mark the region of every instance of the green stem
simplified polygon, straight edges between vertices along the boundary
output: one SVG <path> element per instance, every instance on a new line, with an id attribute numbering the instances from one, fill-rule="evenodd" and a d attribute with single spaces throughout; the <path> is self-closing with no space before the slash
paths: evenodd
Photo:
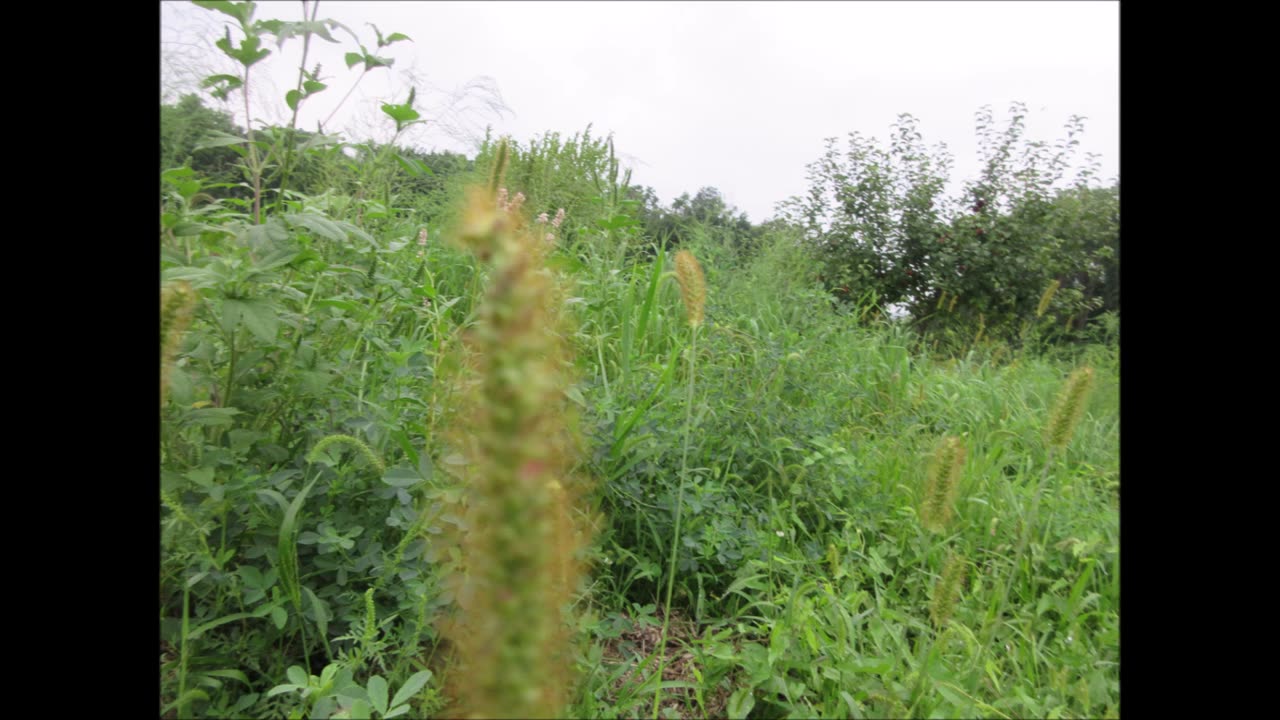
<path id="1" fill-rule="evenodd" d="M 186 693 L 186 684 L 189 655 L 188 645 L 189 623 L 189 607 L 190 583 L 184 580 L 182 619 L 182 639 L 180 653 L 179 682 L 178 698 L 183 698 Z M 180 718 L 185 718 L 190 716 L 186 710 L 188 703 L 184 703 L 178 710 Z"/>
<path id="2" fill-rule="evenodd" d="M 293 169 L 292 165 L 294 150 L 294 134 L 296 130 L 298 113 L 302 101 L 299 96 L 299 100 L 295 102 L 286 137 L 285 155 L 281 170 L 280 190 L 277 201 L 277 212 L 283 212 L 284 192 Z M 303 38 L 303 44 L 302 57 L 299 63 L 299 73 L 295 88 L 300 97 L 302 91 L 307 57 L 309 52 L 310 38 L 312 34 L 310 30 L 305 30 Z M 304 19 L 314 24 L 318 11 L 318 1 L 313 3 L 310 19 L 306 17 L 306 0 L 303 1 L 303 15 Z"/>
<path id="3" fill-rule="evenodd" d="M 238 332 L 238 327 L 232 330 L 230 338 L 230 360 L 229 360 L 222 401 L 222 407 L 232 407 L 232 402 L 233 382 L 237 357 L 236 337 Z"/>
<path id="4" fill-rule="evenodd" d="M 662 674 L 665 668 L 666 658 L 666 646 L 668 634 L 676 566 L 681 530 L 684 491 L 687 474 L 687 462 L 690 444 L 694 390 L 696 369 L 698 325 L 694 325 L 691 338 L 690 351 L 690 367 L 687 399 L 683 450 L 679 486 L 676 505 L 675 524 L 669 565 L 662 632 L 658 650 L 661 654 L 657 676 L 653 713 L 654 720 L 658 720 L 662 685 Z"/>
<path id="5" fill-rule="evenodd" d="M 252 126 L 249 92 L 250 86 L 250 68 L 246 67 L 242 92 L 244 99 L 244 103 L 246 126 L 246 137 L 248 146 L 249 166 L 252 176 L 254 193 L 253 206 L 253 220 L 255 225 L 261 224 L 261 189 L 262 167 L 257 155 Z"/>

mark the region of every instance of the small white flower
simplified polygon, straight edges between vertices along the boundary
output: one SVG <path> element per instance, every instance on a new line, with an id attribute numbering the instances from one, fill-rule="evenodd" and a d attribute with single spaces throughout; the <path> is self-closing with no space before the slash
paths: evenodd
<path id="1" fill-rule="evenodd" d="M 785 537 L 785 532 L 780 530 L 775 532 L 775 533 L 778 537 L 783 538 Z"/>

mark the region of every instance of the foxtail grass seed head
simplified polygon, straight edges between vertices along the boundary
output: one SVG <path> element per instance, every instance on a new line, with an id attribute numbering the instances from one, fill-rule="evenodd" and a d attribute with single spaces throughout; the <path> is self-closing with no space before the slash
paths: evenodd
<path id="1" fill-rule="evenodd" d="M 161 394 L 161 407 L 163 407 L 168 389 L 170 372 L 173 360 L 181 344 L 181 339 L 191 321 L 196 300 L 196 294 L 188 282 L 182 281 L 161 288 L 160 328 L 161 354 L 160 360 L 161 370 L 160 390 Z"/>
<path id="2" fill-rule="evenodd" d="M 308 462 L 315 463 L 323 452 L 335 444 L 344 444 L 349 445 L 362 455 L 377 472 L 385 473 L 385 464 L 366 443 L 350 435 L 335 434 L 326 437 L 319 441 L 308 454 L 306 458 Z"/>
<path id="3" fill-rule="evenodd" d="M 948 306 L 948 313 L 953 312 L 957 303 L 958 299 L 958 295 L 953 295 Z"/>
<path id="4" fill-rule="evenodd" d="M 366 647 L 376 639 L 377 631 L 377 627 L 376 610 L 374 598 L 375 589 L 371 587 L 367 589 L 364 597 L 365 605 L 365 626 L 362 633 L 362 643 Z"/>
<path id="5" fill-rule="evenodd" d="M 488 286 L 466 345 L 469 364 L 460 379 L 462 405 L 450 441 L 467 456 L 468 521 L 461 542 L 463 570 L 453 577 L 458 614 L 441 629 L 453 641 L 461 665 L 453 692 L 460 714 L 477 717 L 560 717 L 565 711 L 572 661 L 564 615 L 580 578 L 580 553 L 589 533 L 574 509 L 585 488 L 573 471 L 580 450 L 575 417 L 565 395 L 572 363 L 554 274 L 546 266 L 540 236 L 524 231 L 495 212 L 493 197 L 472 192 L 463 217 L 464 243 L 490 265 Z"/>
<path id="6" fill-rule="evenodd" d="M 706 294 L 705 280 L 701 266 L 695 256 L 687 250 L 680 250 L 674 258 L 677 279 L 683 302 L 686 308 L 689 324 L 694 327 L 702 325 Z"/>
<path id="7" fill-rule="evenodd" d="M 936 449 L 927 472 L 927 476 L 920 516 L 922 525 L 933 533 L 943 533 L 953 514 L 953 506 L 959 487 L 966 451 L 961 438 L 951 436 L 944 439 Z"/>
<path id="8" fill-rule="evenodd" d="M 943 628 L 951 618 L 957 600 L 963 585 L 966 563 L 965 558 L 952 552 L 948 557 L 939 580 L 936 584 L 930 610 L 930 618 L 936 628 Z"/>
<path id="9" fill-rule="evenodd" d="M 1047 310 L 1053 298 L 1060 286 L 1060 280 L 1054 279 L 1043 293 L 1038 305 L 1036 312 L 1036 317 L 1039 318 L 1043 316 Z"/>
<path id="10" fill-rule="evenodd" d="M 1090 367 L 1086 366 L 1078 369 L 1069 376 L 1054 405 L 1046 430 L 1046 441 L 1051 448 L 1063 448 L 1069 443 L 1076 426 L 1083 415 L 1088 395 L 1092 387 L 1095 371 Z"/>

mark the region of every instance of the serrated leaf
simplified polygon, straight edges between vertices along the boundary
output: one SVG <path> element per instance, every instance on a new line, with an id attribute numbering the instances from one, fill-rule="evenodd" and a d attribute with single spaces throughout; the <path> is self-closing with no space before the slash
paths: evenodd
<path id="1" fill-rule="evenodd" d="M 273 343 L 278 333 L 280 321 L 275 306 L 265 300 L 251 300 L 243 303 L 243 322 L 253 335 L 265 343 Z"/>
<path id="2" fill-rule="evenodd" d="M 367 689 L 372 706 L 380 714 L 385 714 L 388 708 L 388 685 L 385 679 L 378 675 L 374 675 L 369 680 L 367 684 Z"/>
<path id="3" fill-rule="evenodd" d="M 307 213 L 290 215 L 286 216 L 289 222 L 296 226 L 300 226 L 323 238 L 337 242 L 341 242 L 346 239 L 346 235 L 333 221 L 319 215 Z"/>
<path id="4" fill-rule="evenodd" d="M 261 249 L 286 240 L 289 236 L 288 230 L 278 218 L 272 217 L 262 224 L 258 225 L 246 225 L 237 237 L 238 241 L 255 249 Z"/>
<path id="5" fill-rule="evenodd" d="M 362 229 L 346 221 L 333 221 L 334 225 L 347 234 L 348 237 L 354 237 L 371 244 L 375 243 L 374 238 Z"/>
<path id="6" fill-rule="evenodd" d="M 281 248 L 269 253 L 253 265 L 254 272 L 264 272 L 287 265 L 297 258 L 301 252 L 295 248 Z"/>

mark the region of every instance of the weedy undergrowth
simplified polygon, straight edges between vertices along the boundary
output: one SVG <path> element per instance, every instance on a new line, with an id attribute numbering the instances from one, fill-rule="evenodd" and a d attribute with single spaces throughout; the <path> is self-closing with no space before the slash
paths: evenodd
<path id="1" fill-rule="evenodd" d="M 1039 504 L 1046 488 L 1056 453 L 1065 449 L 1084 413 L 1086 401 L 1093 385 L 1094 371 L 1092 367 L 1085 366 L 1073 371 L 1067 379 L 1058 395 L 1045 427 L 1045 440 L 1048 450 L 1041 477 L 1026 515 L 1022 520 L 1022 527 L 1014 557 L 1014 562 L 1005 581 L 995 613 L 988 620 L 982 652 L 975 656 L 975 665 L 980 661 L 989 647 L 1008 601 L 1009 593 L 1015 578 L 1021 571 L 1022 562 L 1033 532 L 1037 525 Z"/>
<path id="2" fill-rule="evenodd" d="M 178 282 L 162 288 L 161 295 L 160 334 L 161 356 L 161 377 L 160 382 L 161 408 L 164 407 L 172 363 L 181 342 L 182 335 L 190 324 L 197 297 L 188 282 Z"/>

